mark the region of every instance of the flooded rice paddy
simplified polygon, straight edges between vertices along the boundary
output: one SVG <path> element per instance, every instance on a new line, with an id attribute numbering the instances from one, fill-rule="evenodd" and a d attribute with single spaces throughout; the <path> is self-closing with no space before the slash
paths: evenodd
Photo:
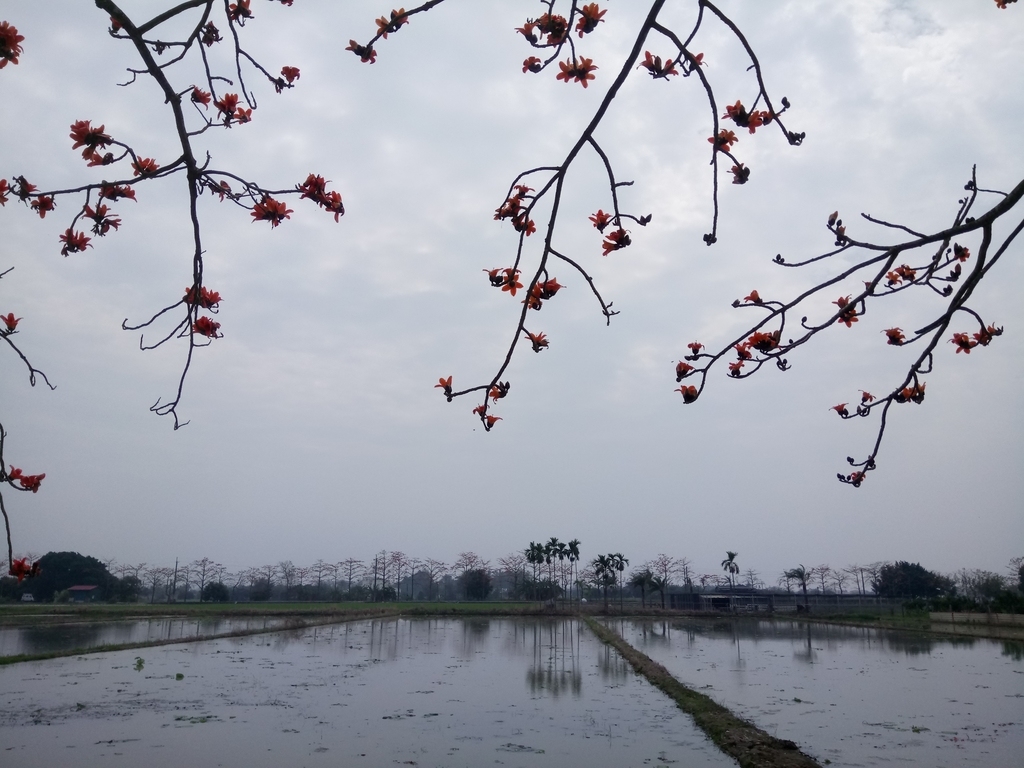
<path id="1" fill-rule="evenodd" d="M 632 645 L 666 667 L 679 681 L 703 692 L 771 734 L 797 742 L 805 752 L 836 766 L 1024 766 L 1024 644 L 980 639 L 935 639 L 921 634 L 815 624 L 750 620 L 720 621 L 695 619 L 669 622 L 632 620 L 606 622 Z"/>
<path id="2" fill-rule="evenodd" d="M 287 619 L 270 617 L 201 618 L 172 618 L 164 617 L 140 620 L 93 622 L 69 622 L 18 627 L 0 628 L 0 657 L 24 654 L 36 654 L 132 643 L 181 639 L 193 637 L 228 634 L 232 632 L 269 629 L 283 626 Z"/>
<path id="3" fill-rule="evenodd" d="M 735 766 L 666 697 L 632 672 L 619 656 L 573 619 L 393 619 L 377 620 L 10 665 L 0 669 L 0 754 L 5 765 L 34 766 L 289 766 L 615 766 Z"/>

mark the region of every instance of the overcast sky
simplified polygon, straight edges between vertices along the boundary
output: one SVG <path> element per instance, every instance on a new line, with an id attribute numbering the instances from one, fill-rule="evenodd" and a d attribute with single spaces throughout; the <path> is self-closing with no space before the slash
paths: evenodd
<path id="1" fill-rule="evenodd" d="M 0 313 L 24 317 L 16 340 L 58 388 L 31 387 L 13 355 L 0 354 L 0 405 L 9 464 L 48 475 L 37 495 L 6 493 L 17 551 L 65 550 L 161 565 L 209 556 L 233 569 L 273 562 L 367 558 L 382 548 L 450 561 L 467 549 L 491 560 L 550 536 L 581 539 L 584 557 L 618 550 L 636 564 L 661 552 L 690 558 L 697 572 L 716 573 L 727 549 L 771 584 L 785 567 L 907 559 L 944 572 L 964 566 L 999 570 L 1024 551 L 1023 314 L 1017 288 L 1024 280 L 1019 243 L 978 290 L 972 305 L 1007 333 L 968 357 L 940 344 L 924 405 L 894 406 L 876 472 L 856 491 L 834 479 L 870 450 L 874 420 L 840 421 L 830 406 L 895 387 L 915 351 L 886 346 L 881 328 L 919 328 L 939 304 L 928 298 L 878 308 L 851 330 L 839 325 L 790 357 L 791 372 L 767 370 L 741 383 L 716 372 L 698 404 L 683 406 L 673 372 L 689 341 L 723 344 L 752 316 L 729 306 L 750 291 L 785 299 L 829 274 L 829 265 L 796 273 L 770 263 L 777 252 L 794 261 L 829 249 L 825 218 L 838 208 L 855 238 L 888 241 L 889 234 L 856 219 L 862 211 L 930 232 L 949 225 L 974 163 L 982 186 L 1008 190 L 1024 175 L 1024 7 L 999 11 L 991 1 L 721 2 L 758 51 L 770 91 L 793 102 L 786 127 L 808 133 L 803 147 L 791 148 L 774 130 L 742 135 L 735 151 L 753 169 L 749 185 L 723 187 L 719 244 L 707 249 L 700 238 L 710 225 L 709 113 L 697 78 L 653 81 L 641 68 L 628 80 L 597 135 L 623 181 L 623 209 L 654 215 L 650 227 L 632 227 L 633 246 L 605 257 L 587 215 L 610 206 L 595 157 L 584 154 L 569 174 L 557 244 L 588 268 L 620 313 L 607 328 L 582 277 L 559 267 L 552 272 L 565 287 L 530 324 L 552 340 L 541 355 L 521 347 L 509 370 L 512 393 L 494 412 L 504 419 L 485 435 L 466 397 L 447 404 L 433 384 L 451 374 L 457 387 L 487 382 L 504 356 L 521 304 L 488 286 L 483 269 L 508 266 L 514 258 L 515 232 L 492 215 L 519 170 L 559 162 L 600 102 L 642 19 L 645 3 L 609 0 L 606 21 L 579 49 L 600 67 L 588 89 L 520 71 L 529 47 L 513 29 L 543 10 L 539 2 L 450 0 L 379 45 L 376 65 L 361 64 L 345 45 L 372 36 L 380 3 L 301 0 L 291 8 L 255 0 L 243 44 L 273 72 L 286 64 L 302 69 L 298 87 L 279 96 L 248 75 L 260 102 L 252 123 L 198 139 L 216 166 L 282 189 L 320 172 L 342 192 L 348 213 L 338 224 L 306 201 L 275 231 L 237 207 L 202 199 L 207 285 L 222 294 L 223 337 L 196 355 L 180 413 L 192 423 L 178 431 L 147 408 L 173 392 L 185 349 L 181 343 L 140 353 L 138 335 L 119 330 L 178 299 L 192 279 L 184 177 L 138 186 L 138 203 L 117 202 L 122 228 L 82 254 L 61 257 L 58 239 L 76 208 L 66 197 L 43 222 L 13 199 L 0 212 L 0 272 Z M 26 37 L 21 63 L 0 72 L 4 118 L 0 178 L 23 174 L 44 190 L 105 178 L 104 169 L 87 169 L 68 137 L 71 122 L 87 118 L 161 163 L 176 157 L 168 109 L 150 81 L 119 88 L 136 60 L 130 45 L 106 37 L 107 18 L 89 3 L 0 2 L 0 14 Z M 722 105 L 757 93 L 734 38 L 710 21 L 695 42 Z M 695 4 L 668 0 L 665 20 L 685 29 Z M 171 73 L 179 90 L 199 80 L 188 64 Z M 652 53 L 672 55 L 668 41 L 651 39 Z M 136 19 L 152 2 L 124 2 Z"/>

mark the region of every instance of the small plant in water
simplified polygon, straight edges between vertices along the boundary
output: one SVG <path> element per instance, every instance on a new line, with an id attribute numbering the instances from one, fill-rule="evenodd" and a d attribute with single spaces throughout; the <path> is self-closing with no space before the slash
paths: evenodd
<path id="1" fill-rule="evenodd" d="M 175 680 L 180 681 L 184 679 L 184 677 L 183 673 L 177 673 L 175 676 Z"/>
<path id="2" fill-rule="evenodd" d="M 143 657 L 136 657 L 135 660 L 134 668 L 136 672 L 142 671 L 145 663 Z"/>

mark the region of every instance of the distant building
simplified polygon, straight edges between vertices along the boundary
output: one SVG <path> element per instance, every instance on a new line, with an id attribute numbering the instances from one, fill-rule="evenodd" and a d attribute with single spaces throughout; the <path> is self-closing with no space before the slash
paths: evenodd
<path id="1" fill-rule="evenodd" d="M 69 588 L 68 593 L 72 602 L 91 602 L 97 600 L 99 596 L 99 587 L 95 585 L 77 585 Z"/>

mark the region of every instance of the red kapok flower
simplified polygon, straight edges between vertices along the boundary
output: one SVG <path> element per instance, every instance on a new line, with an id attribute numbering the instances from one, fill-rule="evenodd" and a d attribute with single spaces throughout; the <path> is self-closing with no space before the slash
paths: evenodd
<path id="1" fill-rule="evenodd" d="M 21 469 L 12 466 L 11 470 L 8 474 L 8 480 L 13 482 L 17 480 L 23 489 L 34 493 L 38 491 L 42 480 L 45 478 L 45 472 L 38 475 L 25 475 Z"/>
<path id="2" fill-rule="evenodd" d="M 576 29 L 580 38 L 596 29 L 597 25 L 603 21 L 606 10 L 601 10 L 596 3 L 591 3 L 580 7 L 580 17 L 577 23 Z"/>
<path id="3" fill-rule="evenodd" d="M 3 206 L 8 200 L 7 194 L 10 190 L 8 183 L 6 179 L 0 179 L 0 206 Z"/>
<path id="4" fill-rule="evenodd" d="M 731 151 L 732 145 L 739 140 L 732 130 L 721 129 L 717 136 L 713 136 L 708 139 L 709 143 L 713 144 L 716 151 L 718 150 L 727 152 Z"/>
<path id="5" fill-rule="evenodd" d="M 38 197 L 30 203 L 30 207 L 39 215 L 41 219 L 45 218 L 47 212 L 54 210 L 55 206 L 55 201 L 53 196 L 48 196 L 44 195 Z"/>
<path id="6" fill-rule="evenodd" d="M 131 164 L 135 176 L 147 177 L 153 175 L 159 170 L 159 166 L 154 159 L 148 158 L 141 158 Z"/>
<path id="7" fill-rule="evenodd" d="M 677 391 L 681 393 L 684 403 L 688 404 L 694 402 L 697 398 L 699 393 L 697 386 L 683 386 L 673 391 Z"/>
<path id="8" fill-rule="evenodd" d="M 11 566 L 9 570 L 9 575 L 17 578 L 19 583 L 26 577 L 33 577 L 38 575 L 40 571 L 39 562 L 28 564 L 28 558 L 22 558 L 20 559 L 12 560 Z"/>
<path id="9" fill-rule="evenodd" d="M 128 185 L 103 185 L 100 190 L 99 197 L 115 201 L 121 198 L 128 198 L 136 202 L 135 191 Z"/>
<path id="10" fill-rule="evenodd" d="M 372 47 L 361 45 L 354 40 L 350 40 L 350 44 L 345 50 L 353 51 L 357 55 L 360 57 L 363 63 L 375 63 L 376 57 L 376 52 Z"/>
<path id="11" fill-rule="evenodd" d="M 534 352 L 538 353 L 549 346 L 545 333 L 539 333 L 535 334 L 524 330 L 524 332 L 531 343 Z"/>
<path id="12" fill-rule="evenodd" d="M 281 74 L 290 85 L 296 80 L 300 78 L 300 71 L 297 67 L 285 66 L 281 70 Z"/>
<path id="13" fill-rule="evenodd" d="M 607 234 L 602 244 L 603 248 L 603 255 L 606 256 L 613 251 L 628 247 L 631 243 L 631 239 L 627 231 L 621 228 Z"/>
<path id="14" fill-rule="evenodd" d="M 697 341 L 690 343 L 686 346 L 691 350 L 691 357 L 696 357 L 705 346 Z"/>
<path id="15" fill-rule="evenodd" d="M 219 334 L 220 323 L 214 321 L 210 318 L 206 316 L 201 316 L 193 323 L 192 328 L 193 332 L 212 339 L 216 338 L 220 338 L 222 334 Z"/>
<path id="16" fill-rule="evenodd" d="M 183 297 L 182 301 L 189 305 L 202 307 L 201 308 L 214 310 L 219 307 L 219 303 L 222 299 L 221 295 L 216 291 L 212 291 L 203 286 L 200 291 L 197 301 L 194 287 L 187 288 Z"/>
<path id="17" fill-rule="evenodd" d="M 517 290 L 523 287 L 522 283 L 519 280 L 520 271 L 509 268 L 504 268 L 501 286 L 502 292 L 509 292 L 511 296 L 515 296 Z"/>
<path id="18" fill-rule="evenodd" d="M 485 417 L 486 423 L 486 429 L 491 429 L 495 424 L 498 420 L 502 420 L 502 417 L 492 415 L 488 415 Z"/>
<path id="19" fill-rule="evenodd" d="M 694 367 L 685 362 L 679 361 L 676 367 L 677 382 L 681 382 L 684 377 L 694 370 Z"/>
<path id="20" fill-rule="evenodd" d="M 98 128 L 93 128 L 89 120 L 79 120 L 71 125 L 70 138 L 74 140 L 73 149 L 84 147 L 83 157 L 88 159 L 91 154 L 98 148 L 102 148 L 110 145 L 112 141 L 111 137 L 103 132 L 106 126 L 102 125 Z"/>
<path id="21" fill-rule="evenodd" d="M 645 51 L 645 60 L 638 65 L 644 67 L 654 79 L 666 78 L 671 75 L 678 75 L 679 73 L 675 66 L 675 59 L 670 57 L 663 64 L 662 57 L 652 55 L 650 51 Z"/>
<path id="22" fill-rule="evenodd" d="M 15 332 L 18 324 L 22 318 L 16 318 L 12 312 L 5 316 L 0 315 L 0 321 L 2 321 L 6 327 L 6 332 L 11 333 Z"/>
<path id="23" fill-rule="evenodd" d="M 260 221 L 265 220 L 270 221 L 273 228 L 276 228 L 284 219 L 288 219 L 293 211 L 287 208 L 285 202 L 275 200 L 268 195 L 265 195 L 260 203 L 256 204 L 251 212 L 254 221 Z"/>
<path id="24" fill-rule="evenodd" d="M 970 354 L 971 349 L 977 346 L 978 342 L 970 338 L 968 334 L 965 332 L 963 333 L 954 333 L 950 342 L 957 345 L 956 354 L 963 352 L 967 354 Z"/>
<path id="25" fill-rule="evenodd" d="M 600 208 L 596 213 L 588 218 L 601 233 L 611 221 L 612 215 L 604 212 Z"/>
<path id="26" fill-rule="evenodd" d="M 887 336 L 887 344 L 897 346 L 902 345 L 905 339 L 905 335 L 900 328 L 894 327 L 883 331 Z"/>
<path id="27" fill-rule="evenodd" d="M 546 13 L 538 18 L 535 23 L 539 31 L 548 35 L 547 40 L 547 45 L 552 46 L 557 45 L 563 41 L 569 34 L 568 23 L 563 16 Z"/>
<path id="28" fill-rule="evenodd" d="M 250 0 L 239 0 L 239 2 L 230 4 L 228 14 L 230 20 L 238 22 L 240 26 L 244 26 L 245 20 L 253 18 L 250 8 Z"/>
<path id="29" fill-rule="evenodd" d="M 6 21 L 0 21 L 0 69 L 3 69 L 9 62 L 16 65 L 20 62 L 18 58 L 23 51 L 23 47 L 19 44 L 26 38 L 18 34 L 17 28 L 11 25 Z"/>
<path id="30" fill-rule="evenodd" d="M 836 411 L 840 416 L 845 417 L 849 416 L 849 413 L 846 407 L 847 403 L 841 403 L 841 404 L 831 407 L 831 409 Z"/>
<path id="31" fill-rule="evenodd" d="M 837 319 L 837 323 L 843 323 L 848 327 L 852 327 L 852 323 L 858 322 L 857 313 L 854 306 L 850 302 L 850 296 L 841 297 L 833 303 L 840 308 L 841 311 Z"/>
<path id="32" fill-rule="evenodd" d="M 205 46 L 210 47 L 215 43 L 221 41 L 221 37 L 217 28 L 212 21 L 204 25 L 201 41 Z"/>
<path id="33" fill-rule="evenodd" d="M 108 209 L 106 205 L 102 204 L 98 204 L 95 210 L 90 206 L 86 205 L 84 208 L 84 217 L 94 220 L 92 232 L 100 236 L 105 236 L 111 228 L 118 229 L 121 223 L 120 219 L 108 213 Z"/>
<path id="34" fill-rule="evenodd" d="M 398 10 L 391 10 L 389 19 L 383 16 L 377 19 L 376 22 L 378 29 L 378 33 L 382 38 L 387 39 L 389 33 L 393 33 L 398 31 L 400 27 L 408 23 L 408 19 L 404 7 Z"/>
<path id="35" fill-rule="evenodd" d="M 60 241 L 64 243 L 61 253 L 65 257 L 70 253 L 83 252 L 85 248 L 90 247 L 90 238 L 83 233 L 77 233 L 69 228 L 65 233 L 59 236 Z"/>
<path id="36" fill-rule="evenodd" d="M 445 395 L 450 396 L 452 392 L 452 376 L 445 378 L 439 378 L 439 383 L 434 388 L 442 388 Z"/>
<path id="37" fill-rule="evenodd" d="M 574 59 L 563 62 L 559 62 L 560 72 L 556 75 L 556 79 L 563 80 L 568 83 L 572 80 L 579 82 L 586 88 L 589 80 L 595 79 L 595 76 L 591 73 L 599 67 L 592 63 L 592 59 L 581 56 L 578 60 Z"/>
<path id="38" fill-rule="evenodd" d="M 757 304 L 762 304 L 763 302 L 756 289 L 751 291 L 751 293 L 742 300 L 745 302 Z"/>
<path id="39" fill-rule="evenodd" d="M 745 183 L 749 180 L 750 174 L 750 168 L 746 167 L 743 163 L 739 163 L 731 167 L 730 171 L 733 175 L 733 179 L 732 183 L 740 185 Z"/>
<path id="40" fill-rule="evenodd" d="M 523 61 L 523 72 L 528 72 L 539 73 L 542 69 L 542 63 L 541 59 L 535 56 L 531 56 Z"/>
<path id="41" fill-rule="evenodd" d="M 207 108 L 211 101 L 212 95 L 208 92 L 202 90 L 194 86 L 191 96 L 191 99 L 193 103 L 199 104 Z"/>

